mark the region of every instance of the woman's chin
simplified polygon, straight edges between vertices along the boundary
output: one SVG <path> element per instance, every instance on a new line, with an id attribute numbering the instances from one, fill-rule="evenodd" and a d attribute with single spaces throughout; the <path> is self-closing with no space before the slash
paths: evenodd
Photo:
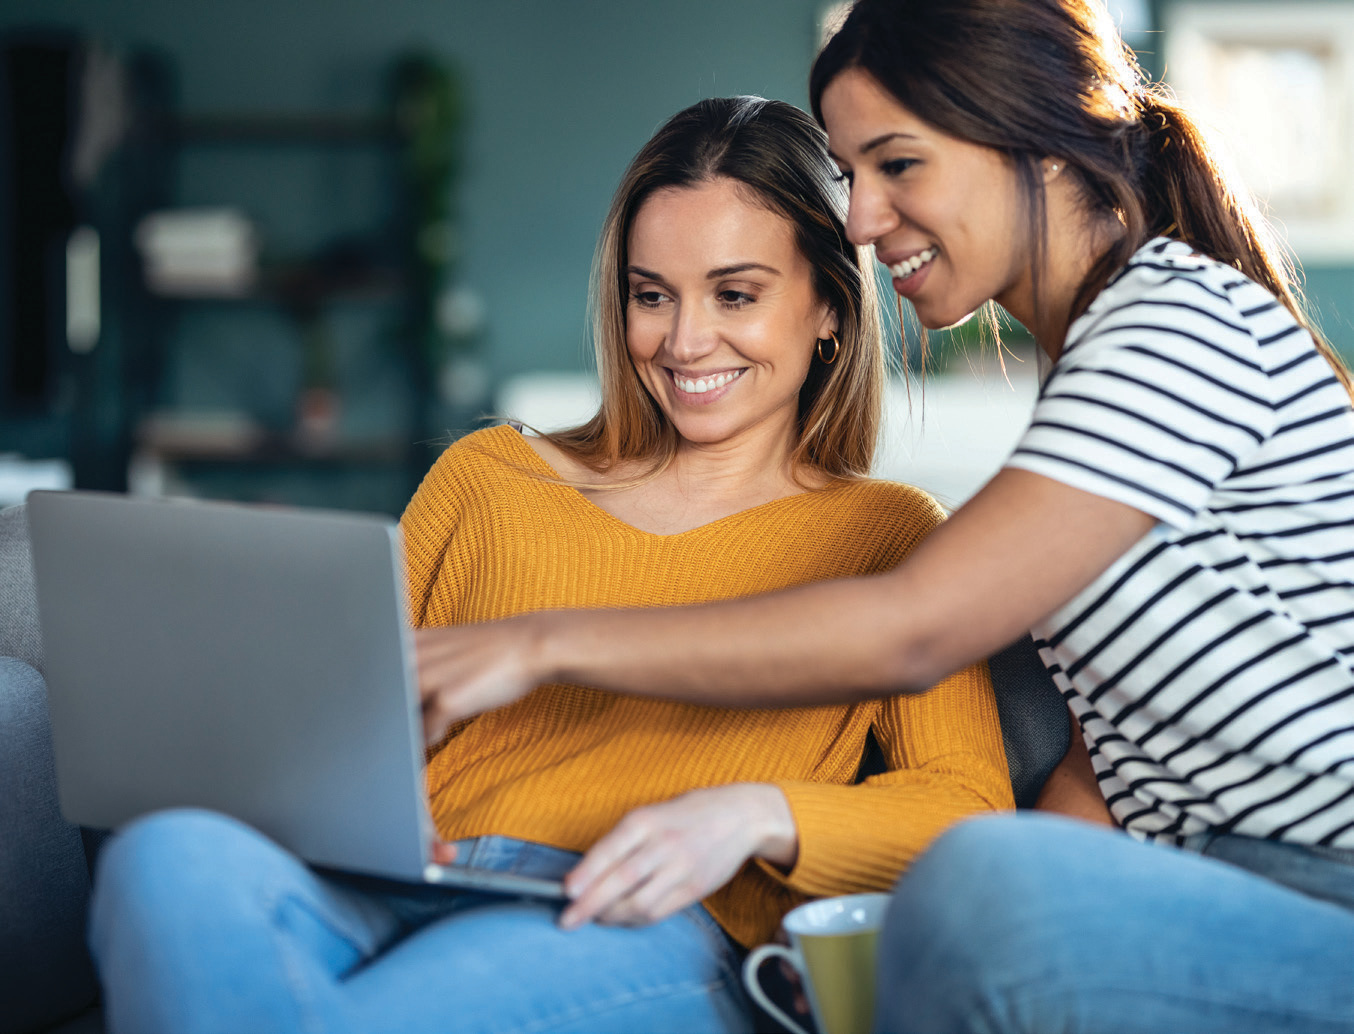
<path id="1" fill-rule="evenodd" d="M 691 445 L 703 447 L 712 447 L 721 445 L 737 437 L 736 431 L 727 427 L 720 427 L 688 423 L 676 425 L 679 442 L 684 445 Z"/>
<path id="2" fill-rule="evenodd" d="M 952 329 L 960 326 L 970 321 L 976 314 L 976 310 L 969 312 L 953 321 L 945 324 L 943 326 L 929 329 Z"/>
<path id="3" fill-rule="evenodd" d="M 941 331 L 955 328 L 966 323 L 976 315 L 976 310 L 964 311 L 958 314 L 954 309 L 942 310 L 929 307 L 918 307 L 914 305 L 914 310 L 917 320 L 926 331 Z"/>

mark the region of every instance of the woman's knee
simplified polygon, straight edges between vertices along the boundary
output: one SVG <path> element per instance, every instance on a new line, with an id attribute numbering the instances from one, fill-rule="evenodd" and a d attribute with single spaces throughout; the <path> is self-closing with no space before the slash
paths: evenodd
<path id="1" fill-rule="evenodd" d="M 1033 816 L 1004 814 L 968 820 L 950 829 L 922 854 L 899 882 L 890 911 L 888 929 L 901 935 L 921 924 L 938 933 L 951 924 L 962 930 L 972 929 L 974 921 L 1000 912 L 1006 904 L 1057 892 L 1067 875 L 1065 862 L 1076 854 L 1062 846 L 1065 839 L 1080 832 L 1070 822 Z"/>
<path id="2" fill-rule="evenodd" d="M 101 928 L 136 924 L 138 914 L 163 923 L 183 914 L 188 906 L 210 898 L 225 899 L 237 895 L 243 885 L 267 871 L 266 859 L 281 854 L 280 849 L 251 828 L 227 816 L 199 809 L 175 809 L 154 813 L 133 821 L 106 842 L 98 857 L 91 914 L 91 930 L 96 939 Z"/>
<path id="3" fill-rule="evenodd" d="M 179 871 L 203 872 L 221 867 L 235 869 L 235 860 L 241 851 L 254 852 L 269 842 L 251 828 L 225 815 L 207 810 L 186 808 L 160 811 L 136 819 L 110 838 L 101 851 L 97 869 L 97 878 L 100 883 L 139 878 L 151 870 L 161 874 Z"/>
<path id="4" fill-rule="evenodd" d="M 1007 992 L 1035 980 L 1047 980 L 1058 965 L 1050 946 L 1070 945 L 1068 923 L 1076 924 L 1075 887 L 1087 887 L 1087 879 L 1072 874 L 1085 861 L 1084 840 L 1117 836 L 1085 825 L 1043 816 L 1001 815 L 967 821 L 946 832 L 914 864 L 897 886 L 881 933 L 879 993 L 880 1030 L 986 1029 L 983 1023 L 1007 1012 Z"/>

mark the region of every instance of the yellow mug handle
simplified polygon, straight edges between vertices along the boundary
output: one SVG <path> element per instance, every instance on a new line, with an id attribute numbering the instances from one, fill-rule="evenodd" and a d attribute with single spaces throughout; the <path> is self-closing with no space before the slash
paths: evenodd
<path id="1" fill-rule="evenodd" d="M 742 971 L 743 982 L 748 992 L 758 1005 L 788 1029 L 796 1034 L 810 1034 L 800 1024 L 789 1016 L 768 997 L 760 986 L 758 976 L 760 969 L 764 962 L 773 957 L 779 957 L 785 960 L 799 973 L 801 980 L 806 979 L 797 955 L 792 949 L 778 944 L 764 944 L 754 949 L 745 959 Z"/>

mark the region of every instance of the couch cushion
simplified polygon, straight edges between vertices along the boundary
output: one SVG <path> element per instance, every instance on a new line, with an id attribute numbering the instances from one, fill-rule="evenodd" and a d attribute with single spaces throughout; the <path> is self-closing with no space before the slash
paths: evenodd
<path id="1" fill-rule="evenodd" d="M 0 509 L 0 654 L 19 658 L 39 671 L 43 671 L 43 657 L 25 504 Z"/>
<path id="2" fill-rule="evenodd" d="M 990 658 L 989 663 L 1016 804 L 1023 808 L 1033 807 L 1046 780 L 1067 752 L 1070 740 L 1069 712 L 1061 695 L 1041 660 L 1030 636 L 1026 636 Z"/>

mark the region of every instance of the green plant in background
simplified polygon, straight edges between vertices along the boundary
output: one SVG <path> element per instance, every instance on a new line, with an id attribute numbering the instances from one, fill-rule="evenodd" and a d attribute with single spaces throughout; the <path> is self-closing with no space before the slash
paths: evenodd
<path id="1" fill-rule="evenodd" d="M 928 373 L 962 373 L 971 368 L 986 367 L 989 363 L 999 365 L 1013 355 L 1021 358 L 1034 345 L 1027 331 L 998 308 L 989 304 L 965 321 L 946 329 L 928 332 L 926 342 L 926 365 Z M 915 344 L 920 340 L 920 329 L 913 320 L 908 320 L 907 340 Z M 914 354 L 921 354 L 918 347 Z"/>
<path id="2" fill-rule="evenodd" d="M 420 345 L 422 358 L 429 372 L 440 369 L 456 349 L 468 347 L 475 328 L 467 320 L 459 324 L 438 316 L 445 308 L 462 248 L 454 203 L 455 185 L 463 169 L 463 138 L 467 104 L 463 81 L 454 66 L 441 57 L 417 51 L 398 58 L 393 73 L 393 119 L 403 142 L 402 172 L 409 201 L 407 246 L 411 249 L 412 336 Z"/>

